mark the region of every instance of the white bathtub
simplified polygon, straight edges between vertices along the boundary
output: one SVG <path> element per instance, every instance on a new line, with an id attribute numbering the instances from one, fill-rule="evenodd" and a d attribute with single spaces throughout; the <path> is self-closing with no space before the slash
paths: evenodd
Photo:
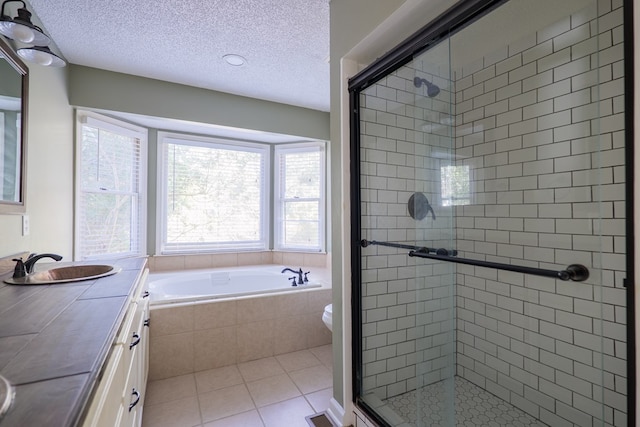
<path id="1" fill-rule="evenodd" d="M 317 268 L 303 268 L 304 273 L 309 271 L 308 277 L 309 281 L 303 285 L 293 286 L 290 277 L 297 276 L 290 272 L 281 273 L 285 266 L 279 265 L 261 265 L 240 267 L 198 270 L 188 270 L 150 274 L 149 281 L 150 303 L 153 305 L 178 303 L 272 293 L 281 292 L 290 292 L 321 287 L 326 284 L 327 273 L 325 269 Z M 300 267 L 291 267 L 296 270 Z"/>

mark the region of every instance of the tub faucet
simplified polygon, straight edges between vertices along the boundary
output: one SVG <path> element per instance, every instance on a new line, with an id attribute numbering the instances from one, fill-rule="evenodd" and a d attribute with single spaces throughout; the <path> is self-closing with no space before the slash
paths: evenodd
<path id="1" fill-rule="evenodd" d="M 28 256 L 27 260 L 23 262 L 22 258 L 14 259 L 12 260 L 17 262 L 14 271 L 13 278 L 21 278 L 33 273 L 35 263 L 39 260 L 43 258 L 51 258 L 56 261 L 60 261 L 63 257 L 59 255 L 55 254 L 47 253 L 38 255 L 33 253 Z"/>
<path id="2" fill-rule="evenodd" d="M 291 272 L 298 275 L 298 280 L 297 284 L 300 285 L 304 284 L 303 275 L 304 274 L 302 268 L 301 268 L 298 270 L 297 271 L 290 268 L 284 268 L 281 272 L 281 273 L 285 273 L 287 271 Z"/>

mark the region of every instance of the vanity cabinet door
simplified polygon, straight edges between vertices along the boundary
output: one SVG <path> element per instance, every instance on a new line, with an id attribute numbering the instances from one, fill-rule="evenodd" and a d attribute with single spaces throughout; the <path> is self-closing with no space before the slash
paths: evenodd
<path id="1" fill-rule="evenodd" d="M 133 318 L 134 318 L 131 336 L 131 341 L 129 345 L 124 351 L 128 353 L 125 358 L 128 362 L 124 401 L 124 408 L 126 412 L 122 425 L 125 426 L 137 427 L 141 425 L 142 419 L 142 410 L 146 389 L 146 378 L 144 374 L 145 367 L 143 363 L 146 352 L 145 347 L 148 341 L 145 332 L 146 328 L 145 323 L 146 305 L 136 302 L 134 305 L 135 309 Z"/>
<path id="2" fill-rule="evenodd" d="M 140 294 L 137 300 L 137 309 L 141 314 L 142 322 L 143 324 L 141 330 L 141 341 L 138 347 L 140 350 L 138 356 L 139 370 L 141 387 L 143 391 L 146 391 L 146 386 L 148 375 L 149 366 L 150 328 L 150 307 L 149 309 L 150 300 L 148 296 L 148 281 L 146 275 L 142 281 Z"/>
<path id="3" fill-rule="evenodd" d="M 139 364 L 139 382 L 141 385 L 141 390 L 146 393 L 146 386 L 148 377 L 149 363 L 150 332 L 150 326 L 149 301 L 148 298 L 138 302 L 142 315 L 143 323 L 141 337 L 141 342 L 139 346 L 138 362 Z"/>
<path id="4" fill-rule="evenodd" d="M 88 412 L 83 425 L 87 427 L 118 426 L 121 424 L 124 413 L 122 409 L 122 390 L 124 389 L 126 381 L 126 374 L 125 367 L 123 363 L 123 347 L 115 345 L 112 349 L 111 353 Z"/>

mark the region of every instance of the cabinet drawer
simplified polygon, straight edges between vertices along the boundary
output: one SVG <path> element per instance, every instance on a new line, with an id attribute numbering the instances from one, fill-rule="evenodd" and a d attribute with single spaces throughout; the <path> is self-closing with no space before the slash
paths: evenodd
<path id="1" fill-rule="evenodd" d="M 130 311 L 127 316 L 131 316 L 131 321 L 127 336 L 122 344 L 124 346 L 125 356 L 125 364 L 127 364 L 127 368 L 132 363 L 134 350 L 138 347 L 142 345 L 142 340 L 144 333 L 145 326 L 144 325 L 144 317 L 143 319 L 144 312 L 143 308 L 135 302 L 130 305 Z"/>
<path id="2" fill-rule="evenodd" d="M 132 296 L 133 301 L 137 301 L 141 299 L 149 300 L 148 289 L 148 281 L 149 269 L 145 268 L 140 279 L 139 284 L 137 288 Z"/>
<path id="3" fill-rule="evenodd" d="M 146 291 L 148 288 L 148 271 L 146 268 L 143 273 L 141 281 L 135 290 L 131 300 L 126 314 L 116 339 L 115 344 L 129 345 L 131 342 L 131 337 L 134 332 L 140 331 L 140 328 L 137 326 L 141 315 L 140 311 L 139 302 L 144 302 L 148 304 L 149 298 L 144 296 Z"/>

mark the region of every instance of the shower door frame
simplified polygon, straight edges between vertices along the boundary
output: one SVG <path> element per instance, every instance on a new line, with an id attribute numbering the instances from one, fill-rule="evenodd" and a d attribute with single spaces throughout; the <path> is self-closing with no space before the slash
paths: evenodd
<path id="1" fill-rule="evenodd" d="M 354 405 L 382 427 L 388 425 L 361 397 L 362 362 L 361 251 L 361 222 L 360 171 L 360 92 L 394 71 L 412 61 L 414 56 L 427 50 L 510 0 L 461 0 L 397 46 L 348 80 L 350 119 L 350 211 L 352 335 L 352 393 Z M 636 426 L 636 367 L 635 292 L 635 274 L 634 261 L 635 255 L 634 224 L 634 108 L 634 59 L 633 0 L 623 0 L 624 46 L 625 163 L 625 217 L 626 277 L 623 282 L 626 289 L 627 378 L 627 426 Z"/>

